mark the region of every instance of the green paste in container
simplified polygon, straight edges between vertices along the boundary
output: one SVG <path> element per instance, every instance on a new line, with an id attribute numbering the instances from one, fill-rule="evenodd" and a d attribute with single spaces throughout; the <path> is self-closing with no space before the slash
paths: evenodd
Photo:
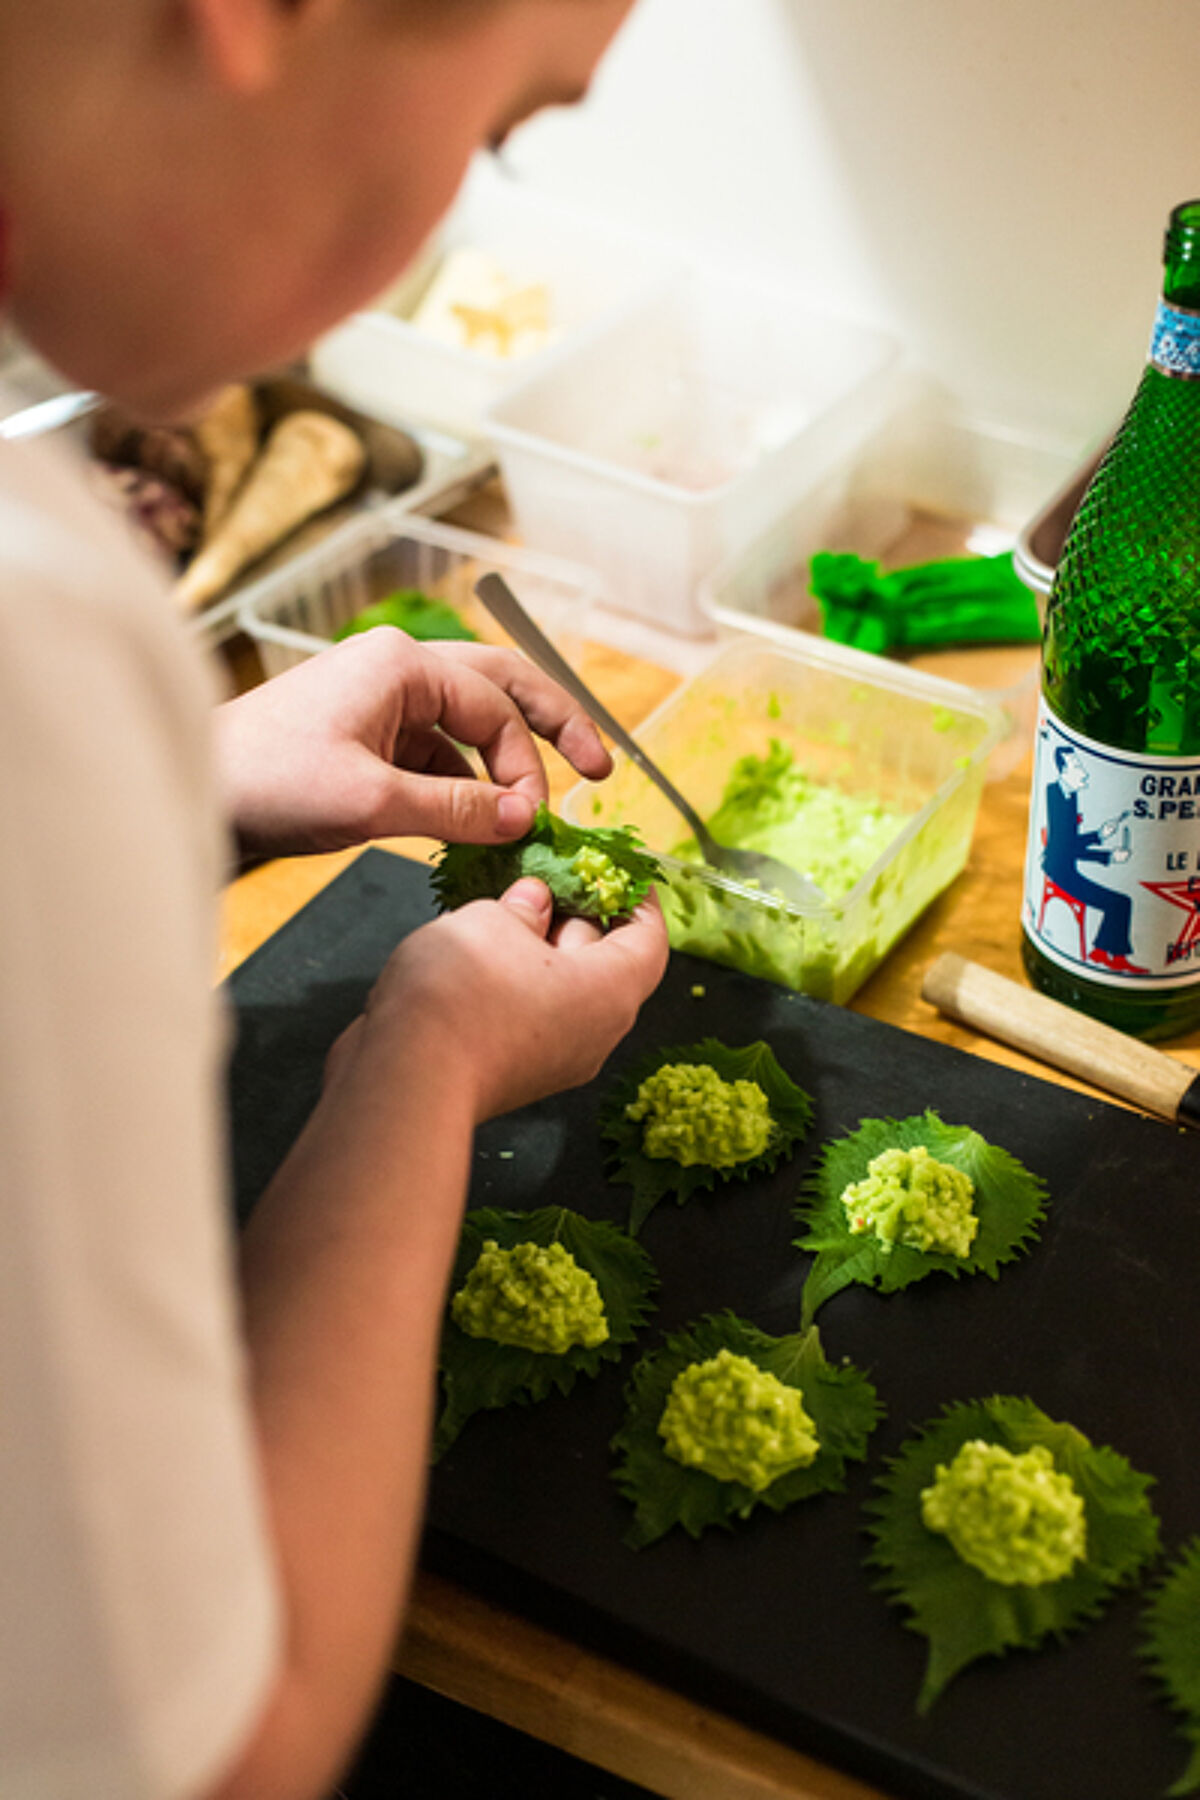
<path id="1" fill-rule="evenodd" d="M 773 738 L 766 756 L 746 755 L 735 763 L 718 810 L 706 822 L 719 844 L 765 853 L 810 878 L 830 901 L 842 898 L 893 842 L 908 821 L 908 815 L 885 807 L 880 801 L 868 795 L 852 794 L 814 780 L 796 763 L 791 750 Z M 681 860 L 697 862 L 703 859 L 693 838 L 674 851 Z"/>
<path id="2" fill-rule="evenodd" d="M 746 899 L 700 876 L 673 869 L 661 896 L 674 947 L 823 998 L 846 999 L 873 968 L 910 917 L 892 918 L 892 903 L 914 873 L 904 865 L 887 867 L 870 892 L 866 927 L 848 942 L 840 903 L 895 842 L 913 815 L 886 806 L 875 796 L 848 792 L 810 777 L 783 743 L 773 739 L 766 755 L 745 755 L 735 763 L 720 805 L 707 821 L 716 840 L 729 846 L 764 852 L 807 876 L 824 892 L 830 910 L 800 918 L 767 893 Z M 702 864 L 703 859 L 693 838 L 671 853 L 682 864 Z"/>

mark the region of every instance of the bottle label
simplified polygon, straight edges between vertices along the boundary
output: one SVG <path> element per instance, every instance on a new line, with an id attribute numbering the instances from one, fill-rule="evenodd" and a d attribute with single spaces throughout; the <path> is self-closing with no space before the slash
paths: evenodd
<path id="1" fill-rule="evenodd" d="M 1151 337 L 1149 359 L 1155 368 L 1168 375 L 1200 378 L 1200 311 L 1177 306 L 1160 299 Z"/>
<path id="2" fill-rule="evenodd" d="M 1042 698 L 1039 712 L 1025 874 L 1024 927 L 1035 946 L 1056 965 L 1113 988 L 1169 991 L 1200 982 L 1200 759 L 1115 751 L 1065 726 Z"/>

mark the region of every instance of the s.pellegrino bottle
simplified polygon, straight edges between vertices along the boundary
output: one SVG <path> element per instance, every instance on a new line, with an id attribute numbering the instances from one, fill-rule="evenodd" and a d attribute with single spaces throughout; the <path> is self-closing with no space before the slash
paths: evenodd
<path id="1" fill-rule="evenodd" d="M 1200 1026 L 1200 200 L 1190 200 L 1171 211 L 1164 242 L 1165 275 L 1146 366 L 1132 404 L 1090 483 L 1067 537 L 1048 601 L 1023 904 L 1024 960 L 1033 984 L 1049 995 L 1141 1038 L 1164 1038 Z"/>

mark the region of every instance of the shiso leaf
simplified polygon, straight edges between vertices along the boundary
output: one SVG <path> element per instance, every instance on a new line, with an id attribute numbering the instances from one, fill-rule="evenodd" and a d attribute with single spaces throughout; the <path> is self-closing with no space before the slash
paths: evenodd
<path id="1" fill-rule="evenodd" d="M 744 1519 L 760 1504 L 778 1512 L 818 1492 L 843 1490 L 847 1460 L 864 1460 L 869 1436 L 883 1416 L 883 1408 L 865 1375 L 846 1361 L 834 1366 L 826 1360 L 816 1328 L 782 1337 L 773 1337 L 730 1312 L 707 1316 L 667 1338 L 663 1347 L 638 1361 L 626 1389 L 627 1419 L 611 1442 L 620 1459 L 613 1479 L 635 1508 L 635 1521 L 623 1540 L 633 1549 L 647 1546 L 678 1524 L 694 1538 L 712 1525 L 732 1530 L 734 1519 Z M 760 1492 L 683 1465 L 668 1456 L 657 1428 L 675 1377 L 690 1364 L 715 1356 L 723 1347 L 746 1358 L 787 1385 L 802 1389 L 805 1408 L 813 1420 L 821 1447 L 812 1463 L 784 1474 Z"/>
<path id="2" fill-rule="evenodd" d="M 670 1194 L 682 1205 L 697 1191 L 713 1188 L 715 1181 L 741 1180 L 774 1169 L 806 1135 L 814 1118 L 811 1097 L 788 1077 L 768 1045 L 761 1040 L 736 1048 L 711 1037 L 694 1044 L 658 1049 L 639 1061 L 616 1082 L 602 1104 L 599 1119 L 601 1137 L 612 1147 L 606 1150 L 606 1168 L 611 1180 L 631 1183 L 634 1191 L 628 1224 L 629 1232 L 635 1236 L 659 1201 Z M 663 1065 L 676 1063 L 709 1064 L 727 1083 L 739 1079 L 755 1081 L 765 1092 L 776 1133 L 762 1155 L 726 1168 L 702 1164 L 684 1166 L 668 1158 L 651 1158 L 643 1151 L 643 1122 L 626 1117 L 626 1107 L 634 1101 L 640 1084 Z"/>
<path id="3" fill-rule="evenodd" d="M 946 1125 L 935 1111 L 903 1119 L 867 1119 L 853 1133 L 826 1146 L 797 1206 L 797 1217 L 808 1229 L 794 1241 L 798 1248 L 816 1253 L 803 1287 L 803 1322 L 809 1322 L 830 1296 L 851 1283 L 873 1285 L 884 1293 L 898 1291 L 938 1270 L 953 1276 L 983 1273 L 996 1280 L 1002 1265 L 1021 1255 L 1036 1238 L 1045 1213 L 1046 1185 L 1007 1151 L 991 1144 L 970 1127 Z M 870 1234 L 853 1235 L 840 1197 L 847 1186 L 866 1177 L 869 1161 L 891 1147 L 910 1149 L 923 1144 L 932 1156 L 965 1172 L 975 1185 L 974 1208 L 980 1222 L 970 1255 L 964 1258 L 897 1244 L 888 1251 Z"/>
<path id="4" fill-rule="evenodd" d="M 1114 1449 L 1093 1446 L 1073 1425 L 1053 1421 L 1026 1397 L 996 1396 L 952 1405 L 907 1441 L 877 1481 L 877 1493 L 867 1503 L 874 1545 L 866 1561 L 883 1572 L 875 1586 L 911 1614 L 905 1623 L 929 1641 L 929 1657 L 916 1708 L 924 1714 L 955 1675 L 976 1659 L 1017 1648 L 1033 1649 L 1048 1636 L 1060 1639 L 1101 1612 L 1117 1587 L 1131 1583 L 1159 1548 L 1159 1526 L 1146 1494 L 1154 1478 L 1137 1472 Z M 1043 1444 L 1052 1454 L 1056 1468 L 1070 1476 L 1085 1503 L 1087 1555 L 1066 1578 L 1039 1586 L 998 1584 L 960 1558 L 945 1535 L 927 1529 L 921 1520 L 920 1493 L 965 1442 L 980 1438 L 1018 1453 Z"/>
<path id="5" fill-rule="evenodd" d="M 479 898 L 498 898 L 521 876 L 536 876 L 547 883 L 560 914 L 593 918 L 604 926 L 629 913 L 646 897 L 662 870 L 657 859 L 646 849 L 633 827 L 576 827 L 556 816 L 543 803 L 539 806 L 530 830 L 524 837 L 509 844 L 485 846 L 458 843 L 445 846 L 432 873 L 432 885 L 441 910 L 450 910 Z M 586 846 L 602 851 L 633 879 L 630 902 L 620 915 L 603 916 L 598 900 L 571 866 L 574 858 Z"/>
<path id="6" fill-rule="evenodd" d="M 1151 1596 L 1143 1615 L 1144 1639 L 1141 1651 L 1154 1677 L 1161 1683 L 1173 1708 L 1182 1715 L 1181 1733 L 1191 1748 L 1189 1760 L 1179 1779 L 1167 1790 L 1170 1796 L 1188 1795 L 1200 1790 L 1200 1536 L 1190 1539 Z"/>
<path id="7" fill-rule="evenodd" d="M 589 1220 L 567 1208 L 549 1207 L 526 1213 L 486 1208 L 467 1213 L 451 1278 L 438 1358 L 443 1404 L 435 1429 L 433 1455 L 436 1462 L 457 1437 L 467 1419 L 480 1410 L 542 1400 L 555 1390 L 567 1395 L 580 1375 L 596 1376 L 603 1362 L 619 1360 L 623 1346 L 633 1341 L 652 1309 L 651 1296 L 658 1284 L 654 1265 L 644 1249 L 612 1223 Z M 461 1330 L 450 1316 L 449 1301 L 463 1284 L 488 1238 L 507 1249 L 523 1241 L 545 1246 L 557 1241 L 594 1277 L 602 1297 L 610 1335 L 604 1343 L 591 1348 L 577 1346 L 562 1354 L 538 1352 L 475 1337 Z"/>

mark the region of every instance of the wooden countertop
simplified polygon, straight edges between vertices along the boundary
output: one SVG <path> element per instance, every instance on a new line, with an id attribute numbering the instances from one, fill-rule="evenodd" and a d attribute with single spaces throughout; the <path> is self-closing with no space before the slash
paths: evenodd
<path id="1" fill-rule="evenodd" d="M 457 1586 L 423 1572 L 418 1575 L 396 1666 L 401 1673 L 673 1800 L 884 1800 L 880 1793 L 489 1604 Z M 937 1014 L 919 995 L 926 967 L 946 949 L 958 952 L 1014 979 L 1022 980 L 1019 925 L 1029 774 L 1028 761 L 1013 773 L 985 787 L 968 867 L 947 892 L 937 900 L 854 999 L 854 1009 L 1002 1064 L 1096 1092 Z M 357 852 L 264 864 L 233 883 L 225 894 L 220 973 L 223 977 L 329 881 Z M 626 726 L 634 726 L 676 686 L 679 676 L 606 647 L 589 645 L 582 672 Z M 1169 1046 L 1179 1059 L 1200 1070 L 1200 1031 Z M 550 753 L 551 794 L 557 801 L 575 777 Z M 425 856 L 432 847 L 408 841 L 387 846 Z M 981 652 L 981 678 L 986 682 L 987 656 Z"/>

